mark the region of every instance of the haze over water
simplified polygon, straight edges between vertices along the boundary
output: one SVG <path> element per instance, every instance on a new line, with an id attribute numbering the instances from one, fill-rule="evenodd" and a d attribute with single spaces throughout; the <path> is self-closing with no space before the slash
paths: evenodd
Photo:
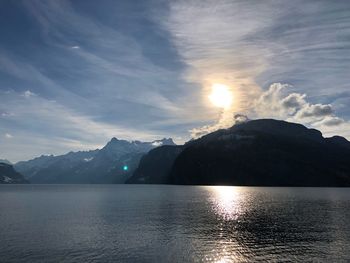
<path id="1" fill-rule="evenodd" d="M 0 231 L 1 235 L 0 258 L 2 262 L 96 262 L 227 262 L 270 261 L 313 261 L 336 262 L 350 260 L 350 193 L 348 188 L 277 188 L 255 187 L 130 185 L 0 185 Z"/>

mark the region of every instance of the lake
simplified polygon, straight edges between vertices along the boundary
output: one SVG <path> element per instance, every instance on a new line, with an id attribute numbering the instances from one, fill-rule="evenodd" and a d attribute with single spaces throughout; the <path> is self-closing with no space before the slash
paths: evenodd
<path id="1" fill-rule="evenodd" d="M 287 188 L 204 186 L 128 185 L 0 185 L 0 262 L 213 262 L 300 261 L 345 262 L 350 260 L 350 188 Z"/>

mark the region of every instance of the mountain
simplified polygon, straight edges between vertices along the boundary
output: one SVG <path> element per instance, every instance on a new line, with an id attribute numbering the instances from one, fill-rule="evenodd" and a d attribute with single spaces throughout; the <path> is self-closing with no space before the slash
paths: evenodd
<path id="1" fill-rule="evenodd" d="M 77 170 L 87 162 L 93 158 L 98 151 L 97 149 L 93 151 L 88 151 L 70 152 L 64 155 L 57 156 L 49 155 L 43 155 L 28 161 L 22 161 L 15 164 L 15 169 L 24 175 L 26 179 L 33 183 L 47 183 L 65 181 L 65 177 L 68 177 L 76 173 Z"/>
<path id="2" fill-rule="evenodd" d="M 3 163 L 11 165 L 12 163 L 6 159 L 0 159 L 0 163 Z"/>
<path id="3" fill-rule="evenodd" d="M 324 138 L 320 132 L 314 129 L 309 129 L 302 125 L 288 122 L 268 119 L 253 120 L 211 133 L 196 140 L 191 141 L 180 148 L 176 146 L 165 148 L 160 156 L 157 152 L 162 149 L 151 150 L 142 160 L 138 168 L 128 182 L 133 183 L 157 183 L 161 181 L 171 184 L 216 185 L 284 186 L 350 186 L 350 142 L 343 137 L 337 136 L 330 138 Z M 152 175 L 152 166 L 155 171 L 160 164 L 166 167 L 156 178 Z M 177 155 L 175 149 L 181 149 Z M 166 158 L 167 154 L 173 158 Z"/>
<path id="4" fill-rule="evenodd" d="M 175 145 L 172 139 L 164 139 L 151 142 L 147 142 L 119 140 L 113 137 L 102 149 L 98 150 L 89 151 L 71 152 L 67 154 L 58 156 L 41 156 L 32 160 L 16 163 L 15 168 L 33 183 L 122 183 L 129 178 L 138 165 L 142 156 L 150 150 L 161 145 Z"/>
<path id="5" fill-rule="evenodd" d="M 172 166 L 177 156 L 179 155 L 183 148 L 183 146 L 175 146 L 167 145 L 165 146 L 161 146 L 152 150 L 147 154 L 143 156 L 140 162 L 138 167 L 135 171 L 133 175 L 126 181 L 127 183 L 154 184 L 163 184 L 168 183 L 168 179 L 166 175 L 170 173 Z"/>
<path id="6" fill-rule="evenodd" d="M 24 178 L 21 174 L 14 170 L 13 166 L 6 163 L 0 162 L 0 184 L 24 184 L 28 183 L 28 181 L 24 179 Z"/>

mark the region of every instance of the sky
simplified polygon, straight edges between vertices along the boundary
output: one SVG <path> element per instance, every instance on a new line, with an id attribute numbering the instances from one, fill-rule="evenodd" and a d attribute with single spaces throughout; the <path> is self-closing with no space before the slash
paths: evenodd
<path id="1" fill-rule="evenodd" d="M 350 1 L 298 1 L 218 0 L 214 1 L 112 0 L 58 0 L 0 0 L 0 157 L 14 162 L 28 159 L 45 154 L 61 154 L 72 151 L 100 148 L 113 137 L 122 139 L 149 141 L 171 136 L 178 144 L 215 130 L 233 125 L 235 121 L 234 115 L 242 114 L 251 119 L 262 118 L 273 118 L 296 122 L 321 130 L 325 136 L 339 135 L 350 138 Z M 214 84 L 226 85 L 233 96 L 231 107 L 220 108 L 210 103 L 209 96 Z"/>

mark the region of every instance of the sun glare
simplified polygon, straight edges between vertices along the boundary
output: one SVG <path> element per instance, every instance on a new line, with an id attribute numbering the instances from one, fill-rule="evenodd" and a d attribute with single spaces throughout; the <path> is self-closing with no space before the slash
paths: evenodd
<path id="1" fill-rule="evenodd" d="M 223 108 L 227 108 L 231 106 L 232 102 L 232 93 L 229 88 L 228 86 L 220 84 L 214 84 L 212 87 L 212 91 L 209 97 L 210 100 L 215 106 Z"/>

